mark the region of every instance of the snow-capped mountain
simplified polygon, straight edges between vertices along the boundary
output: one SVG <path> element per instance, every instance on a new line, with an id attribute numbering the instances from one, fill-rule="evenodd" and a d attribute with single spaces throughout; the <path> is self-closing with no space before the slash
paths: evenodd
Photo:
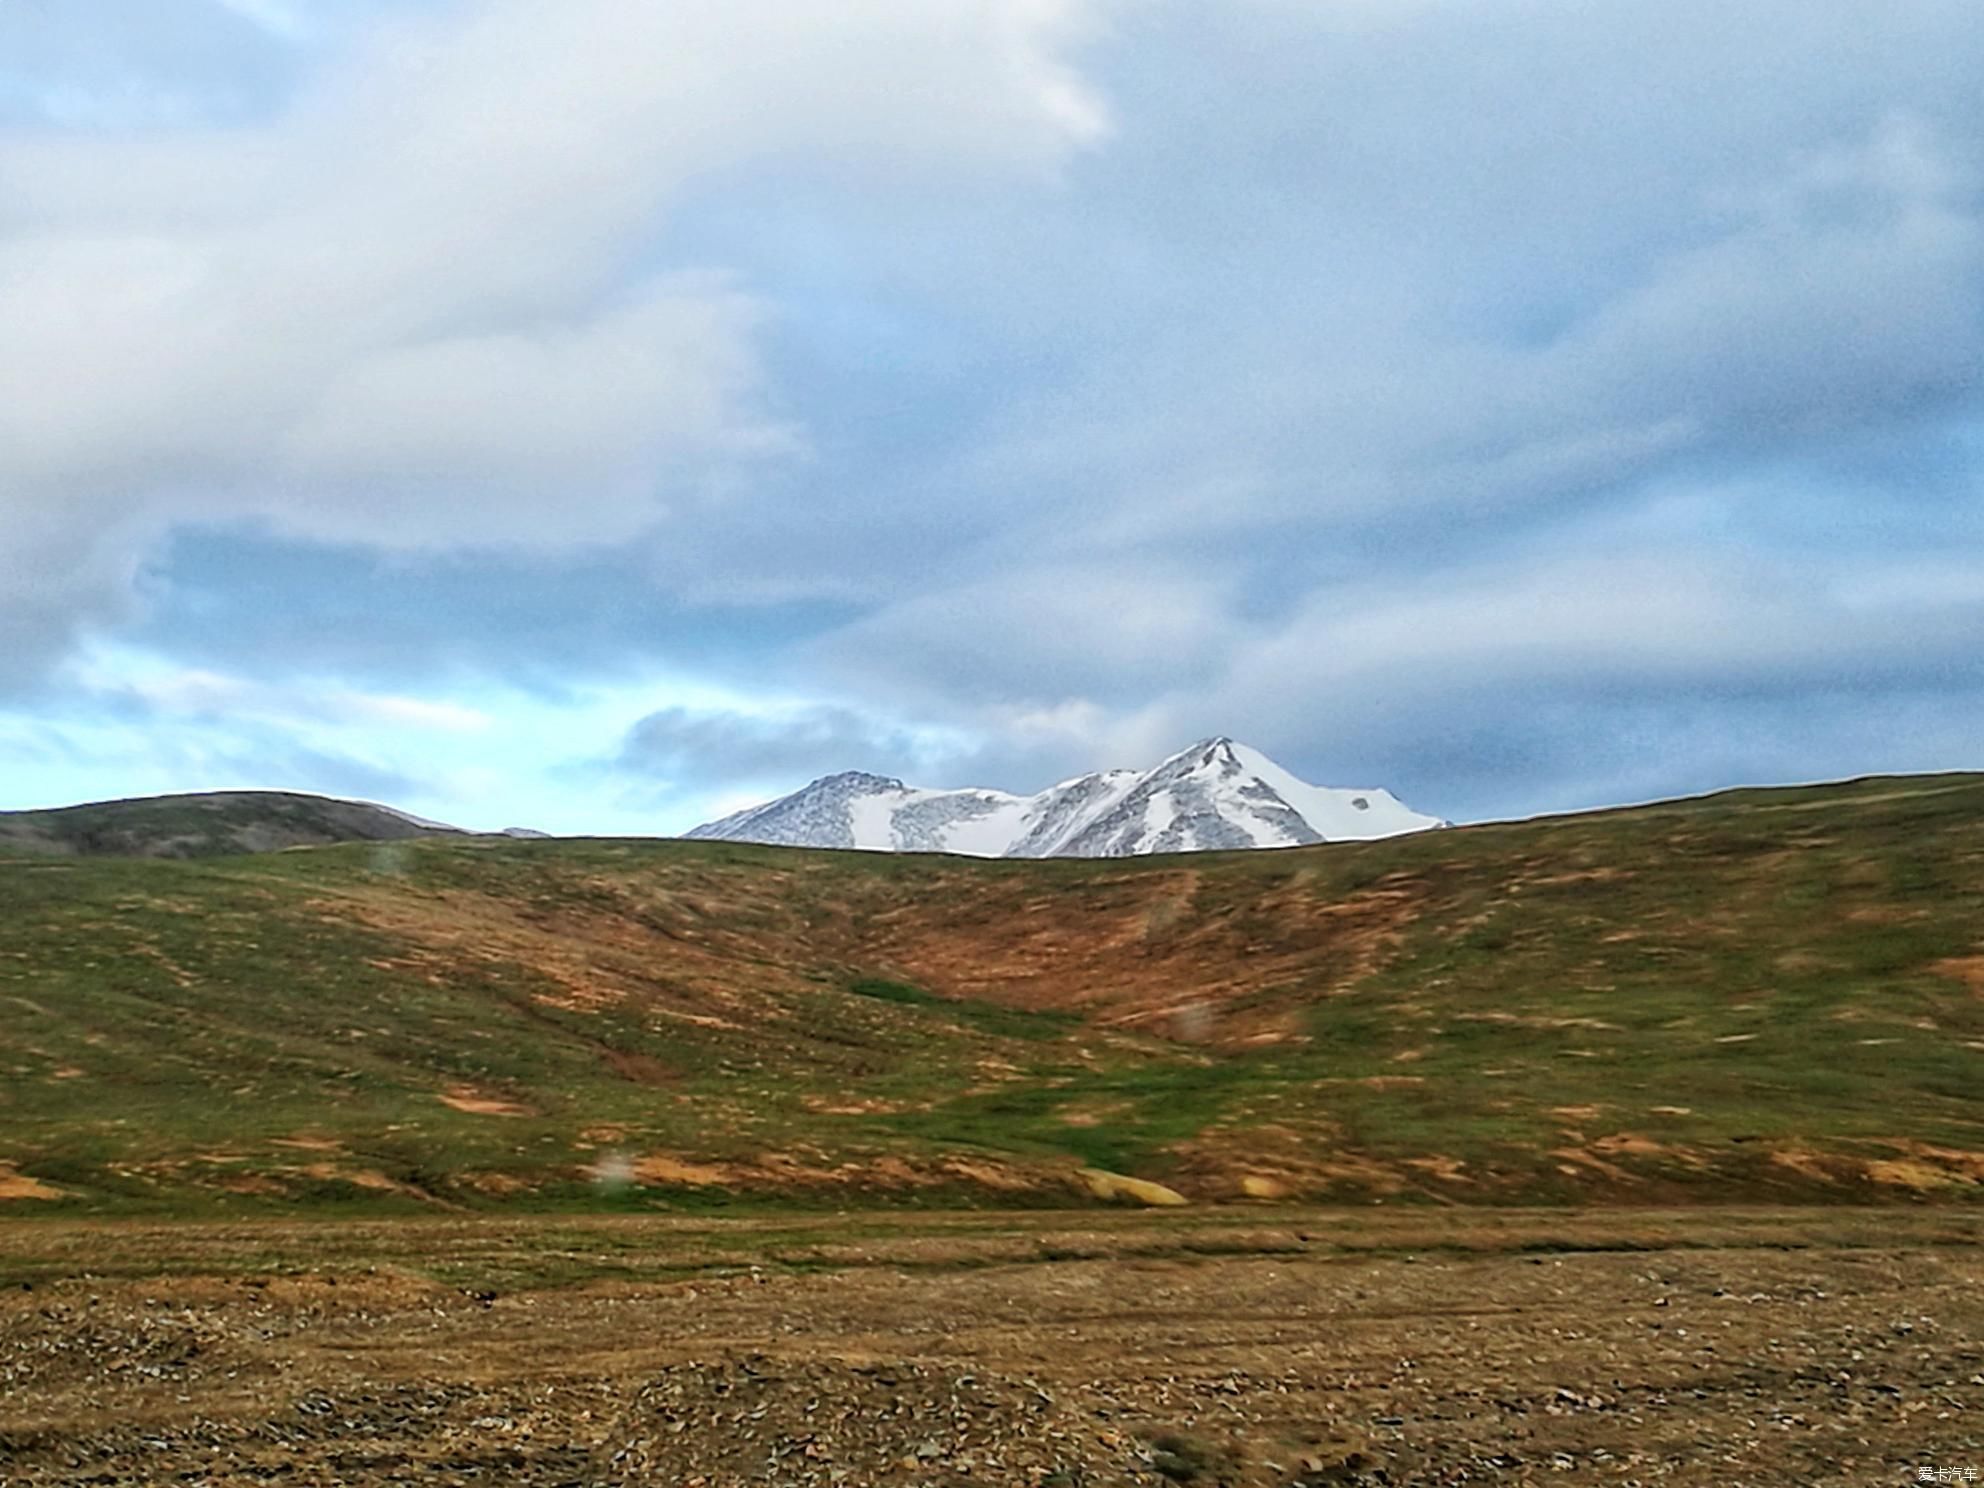
<path id="1" fill-rule="evenodd" d="M 1147 771 L 1115 770 L 1080 776 L 1028 797 L 988 789 L 932 790 L 911 787 L 896 779 L 854 771 L 825 777 L 791 794 L 698 827 L 687 836 L 796 846 L 955 853 L 992 857 L 1108 857 L 1183 851 L 1284 846 L 1376 838 L 1445 825 L 1439 819 L 1414 812 L 1382 789 L 1334 789 L 1307 785 L 1253 748 L 1223 737 L 1201 741 Z"/>

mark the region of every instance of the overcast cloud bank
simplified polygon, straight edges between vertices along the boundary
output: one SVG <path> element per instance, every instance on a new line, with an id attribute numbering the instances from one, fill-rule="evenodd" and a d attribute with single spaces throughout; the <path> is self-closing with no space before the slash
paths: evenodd
<path id="1" fill-rule="evenodd" d="M 1984 721 L 1984 123 L 1984 32 L 1967 0 L 1492 5 L 1061 0 L 738 4 L 704 12 L 634 3 L 190 3 L 178 32 L 104 0 L 0 10 L 0 661 L 0 757 L 13 801 L 118 793 L 152 741 L 199 786 L 361 778 L 406 788 L 424 814 L 523 820 L 533 804 L 606 829 L 671 829 L 841 767 L 1024 790 L 1221 732 L 1249 739 L 1307 779 L 1378 782 L 1449 818 L 1563 808 L 1755 780 L 1975 765 Z M 477 717 L 475 753 L 445 736 Z"/>

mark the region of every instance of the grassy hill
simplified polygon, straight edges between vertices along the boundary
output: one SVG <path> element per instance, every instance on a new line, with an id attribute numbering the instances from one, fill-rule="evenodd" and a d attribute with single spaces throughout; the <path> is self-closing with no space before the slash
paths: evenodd
<path id="1" fill-rule="evenodd" d="M 358 841 L 390 841 L 450 832 L 447 828 L 425 826 L 377 805 L 287 792 L 241 791 L 147 797 L 35 811 L 0 812 L 0 852 L 93 856 L 211 857 Z"/>
<path id="2" fill-rule="evenodd" d="M 0 862 L 0 1189 L 6 1213 L 105 1209 L 242 1210 L 279 1203 L 562 1207 L 1096 1202 L 1094 1169 L 1164 1185 L 1195 1201 L 1258 1199 L 1486 1204 L 1963 1198 L 1979 1191 L 1984 1165 L 1984 776 L 1941 776 L 1734 793 L 1637 809 L 1311 849 L 1108 861 L 1003 861 L 802 851 L 720 843 L 439 838 L 198 861 L 26 858 Z"/>

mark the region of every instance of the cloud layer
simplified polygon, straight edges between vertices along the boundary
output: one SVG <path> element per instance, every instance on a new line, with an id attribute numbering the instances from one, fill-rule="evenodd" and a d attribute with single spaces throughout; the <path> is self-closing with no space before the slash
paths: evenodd
<path id="1" fill-rule="evenodd" d="M 799 448 L 799 432 L 768 411 L 756 333 L 767 312 L 723 267 L 669 261 L 668 214 L 697 182 L 743 168 L 787 168 L 911 188 L 926 171 L 1042 172 L 1104 130 L 1101 109 L 1056 57 L 1077 7 L 1029 0 L 984 0 L 937 14 L 907 0 L 866 0 L 828 12 L 796 0 L 752 0 L 717 11 L 595 0 L 553 6 L 498 1 L 381 20 L 265 123 L 138 133 L 15 129 L 0 140 L 0 486 L 0 613 L 13 673 L 48 662 L 80 620 L 115 612 L 136 558 L 175 525 L 250 521 L 286 538 L 397 549 L 521 546 L 540 553 L 629 542 L 740 463 Z"/>
<path id="2" fill-rule="evenodd" d="M 1877 13 L 1847 0 L 1630 0 L 1617 6 L 1049 0 L 656 6 L 629 1 L 316 4 L 192 5 L 209 43 L 196 57 L 150 26 L 74 11 L 113 44 L 79 47 L 58 18 L 10 36 L 0 95 L 0 687 L 41 723 L 131 699 L 75 663 L 83 637 L 112 637 L 179 673 L 270 683 L 297 666 L 348 694 L 462 707 L 527 688 L 551 720 L 589 688 L 615 688 L 614 734 L 516 754 L 518 779 L 618 778 L 630 827 L 689 825 L 712 800 L 856 766 L 1029 790 L 1085 767 L 1142 762 L 1205 732 L 1238 733 L 1325 782 L 1380 785 L 1447 817 L 1576 806 L 1745 780 L 1972 764 L 1984 721 L 1984 380 L 1984 38 L 1969 0 L 1918 0 Z"/>

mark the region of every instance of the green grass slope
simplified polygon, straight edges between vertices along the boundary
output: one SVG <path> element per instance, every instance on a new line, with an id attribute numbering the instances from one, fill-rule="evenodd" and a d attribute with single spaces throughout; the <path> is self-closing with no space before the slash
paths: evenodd
<path id="1" fill-rule="evenodd" d="M 1984 776 L 1943 776 L 1749 792 L 1607 813 L 1312 849 L 1109 861 L 998 861 L 785 850 L 724 843 L 437 839 L 197 861 L 36 858 L 0 862 L 0 1213 L 251 1210 L 272 1205 L 598 1207 L 1096 1202 L 1085 1168 L 1161 1183 L 1195 1201 L 1646 1204 L 1969 1197 L 1984 1170 Z"/>

